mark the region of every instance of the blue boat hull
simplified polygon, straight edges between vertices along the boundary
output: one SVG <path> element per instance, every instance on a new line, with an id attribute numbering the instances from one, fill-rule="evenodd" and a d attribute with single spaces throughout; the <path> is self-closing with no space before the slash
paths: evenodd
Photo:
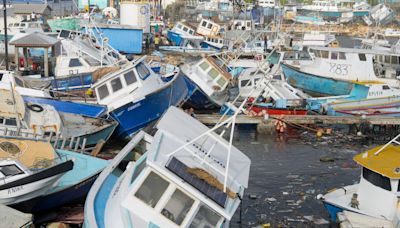
<path id="1" fill-rule="evenodd" d="M 286 79 L 289 84 L 302 90 L 309 93 L 321 96 L 330 96 L 349 95 L 353 87 L 353 83 L 319 76 L 302 72 L 292 67 L 282 63 L 282 68 L 284 75 Z"/>
<path id="2" fill-rule="evenodd" d="M 79 201 L 82 201 L 86 196 L 97 177 L 101 172 L 109 163 L 108 161 L 86 155 L 67 151 L 58 150 L 58 152 L 61 156 L 65 156 L 70 159 L 74 159 L 74 168 L 63 176 L 60 180 L 59 184 L 52 189 L 50 191 L 47 195 L 40 197 L 12 206 L 13 207 L 21 211 L 28 213 L 34 213 L 47 211 L 54 208 L 57 208 L 67 203 Z"/>
<path id="3" fill-rule="evenodd" d="M 89 89 L 94 82 L 93 79 L 91 72 L 87 74 L 84 74 L 71 76 L 60 78 L 56 78 L 51 81 L 51 86 L 53 90 L 60 91 L 65 91 L 84 90 Z"/>
<path id="4" fill-rule="evenodd" d="M 323 202 L 324 206 L 327 210 L 329 214 L 330 218 L 332 222 L 337 222 L 337 213 L 342 212 L 343 210 L 343 208 L 341 208 L 326 202 Z"/>
<path id="5" fill-rule="evenodd" d="M 180 34 L 170 31 L 168 31 L 167 36 L 168 40 L 172 42 L 173 46 L 180 46 L 182 43 L 184 39 L 182 38 Z"/>
<path id="6" fill-rule="evenodd" d="M 195 109 L 214 109 L 220 106 L 218 106 L 218 105 L 213 102 L 212 101 L 202 90 L 202 89 L 195 84 L 189 77 L 185 75 L 181 72 L 181 73 L 185 79 L 187 86 L 191 92 L 189 99 L 185 102 L 185 106 L 187 106 L 191 107 Z"/>
<path id="7" fill-rule="evenodd" d="M 177 106 L 185 100 L 189 94 L 189 90 L 183 77 L 179 74 L 161 89 L 146 96 L 145 99 L 135 102 L 131 102 L 121 107 L 110 112 L 110 114 L 119 124 L 114 133 L 114 137 L 121 138 L 119 137 L 127 138 L 131 137 L 135 133 L 149 124 L 159 119 L 170 106 Z"/>
<path id="8" fill-rule="evenodd" d="M 49 98 L 43 98 L 24 96 L 24 101 L 37 104 L 41 104 L 52 105 L 57 111 L 62 112 L 76 114 L 96 118 L 101 116 L 105 114 L 107 110 L 107 107 L 105 106 L 93 104 L 80 103 L 60 100 Z"/>

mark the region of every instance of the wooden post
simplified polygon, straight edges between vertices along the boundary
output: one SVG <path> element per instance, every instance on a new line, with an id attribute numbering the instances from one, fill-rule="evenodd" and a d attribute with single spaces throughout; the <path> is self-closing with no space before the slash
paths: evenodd
<path id="1" fill-rule="evenodd" d="M 19 53 L 19 49 L 16 45 L 15 48 L 15 58 L 16 70 L 19 71 L 19 56 L 18 58 Z"/>
<path id="2" fill-rule="evenodd" d="M 23 49 L 23 53 L 24 57 L 23 55 L 24 61 L 24 70 L 27 70 L 28 66 L 28 50 L 25 46 Z"/>
<path id="3" fill-rule="evenodd" d="M 98 142 L 92 151 L 90 155 L 96 157 L 101 150 L 105 143 L 105 141 L 101 139 L 101 140 L 98 141 Z"/>
<path id="4" fill-rule="evenodd" d="M 44 52 L 45 50 L 44 55 L 44 75 L 45 77 L 49 77 L 49 63 L 48 50 L 49 50 L 47 46 L 45 49 L 44 47 Z"/>

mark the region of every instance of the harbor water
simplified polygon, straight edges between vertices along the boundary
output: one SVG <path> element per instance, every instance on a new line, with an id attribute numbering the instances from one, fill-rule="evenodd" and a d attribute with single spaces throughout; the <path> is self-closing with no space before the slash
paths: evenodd
<path id="1" fill-rule="evenodd" d="M 356 154 L 374 146 L 368 144 L 360 139 L 353 139 L 344 133 L 338 133 L 333 136 L 324 137 L 317 139 L 314 133 L 297 130 L 291 130 L 286 134 L 258 134 L 254 128 L 239 127 L 236 132 L 234 144 L 252 160 L 250 176 L 249 187 L 242 202 L 242 208 L 238 210 L 231 224 L 232 227 L 256 227 L 263 224 L 268 224 L 272 227 L 328 227 L 336 224 L 329 224 L 329 217 L 322 203 L 315 198 L 319 194 L 324 194 L 330 190 L 355 183 L 359 180 L 360 168 L 352 159 Z"/>

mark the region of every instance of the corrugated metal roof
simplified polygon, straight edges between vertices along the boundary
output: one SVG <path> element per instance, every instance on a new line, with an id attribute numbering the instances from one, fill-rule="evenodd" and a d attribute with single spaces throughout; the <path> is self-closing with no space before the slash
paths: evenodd
<path id="1" fill-rule="evenodd" d="M 33 13 L 38 14 L 48 14 L 52 10 L 48 4 L 40 4 L 32 3 L 30 4 L 16 3 L 14 4 L 13 5 L 13 9 L 15 14 L 29 14 Z M 48 12 L 45 11 L 48 10 Z"/>
<path id="2" fill-rule="evenodd" d="M 60 41 L 57 39 L 39 32 L 33 32 L 35 33 L 27 34 L 27 35 L 15 40 L 9 43 L 12 45 L 20 47 L 50 47 L 58 43 Z"/>

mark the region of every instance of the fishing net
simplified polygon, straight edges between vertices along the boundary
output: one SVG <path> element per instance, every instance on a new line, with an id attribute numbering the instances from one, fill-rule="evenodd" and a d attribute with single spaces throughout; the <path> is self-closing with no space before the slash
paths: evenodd
<path id="1" fill-rule="evenodd" d="M 15 144 L 10 142 L 1 142 L 0 145 L 0 149 L 7 153 L 13 155 L 11 156 L 15 156 L 21 152 L 20 148 Z"/>

